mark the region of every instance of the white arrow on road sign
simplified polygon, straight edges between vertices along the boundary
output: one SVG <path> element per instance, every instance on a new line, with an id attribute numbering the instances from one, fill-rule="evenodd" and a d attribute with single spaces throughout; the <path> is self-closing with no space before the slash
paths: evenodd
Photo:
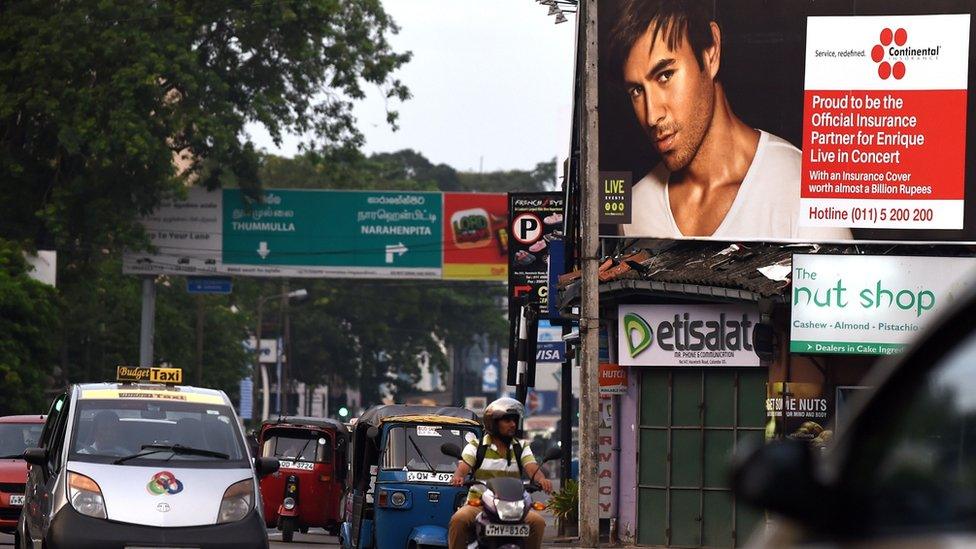
<path id="1" fill-rule="evenodd" d="M 269 255 L 270 251 L 267 245 L 267 241 L 261 241 L 258 248 L 257 252 L 261 259 L 265 259 Z"/>
<path id="2" fill-rule="evenodd" d="M 392 264 L 394 259 L 393 255 L 396 254 L 401 256 L 408 251 L 408 248 L 402 244 L 402 242 L 395 245 L 387 245 L 385 248 L 385 262 L 388 264 Z"/>

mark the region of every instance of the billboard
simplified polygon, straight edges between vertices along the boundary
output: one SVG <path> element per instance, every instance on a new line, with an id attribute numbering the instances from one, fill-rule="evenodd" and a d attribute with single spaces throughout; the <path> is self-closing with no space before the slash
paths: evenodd
<path id="1" fill-rule="evenodd" d="M 400 191 L 365 191 L 265 189 L 259 202 L 248 198 L 238 188 L 213 191 L 192 187 L 185 198 L 164 201 L 156 211 L 141 220 L 156 250 L 143 252 L 127 251 L 122 265 L 126 274 L 220 275 L 225 276 L 452 279 L 504 280 L 508 261 L 500 250 L 504 227 L 506 195 Z"/>
<path id="2" fill-rule="evenodd" d="M 507 281 L 508 270 L 507 195 L 500 193 L 444 193 L 443 232 L 445 236 L 443 266 L 443 279 L 489 280 Z"/>
<path id="3" fill-rule="evenodd" d="M 713 305 L 620 305 L 618 309 L 618 356 L 620 366 L 710 366 L 714 367 L 737 366 L 760 366 L 760 360 L 752 346 L 752 332 L 759 319 L 757 306 Z"/>
<path id="4" fill-rule="evenodd" d="M 967 291 L 976 282 L 976 258 L 949 257 L 795 254 L 792 261 L 791 316 L 790 350 L 797 353 L 883 355 L 896 353 L 912 341 L 928 322 Z"/>
<path id="5" fill-rule="evenodd" d="M 560 192 L 529 192 L 525 193 L 508 193 L 508 225 L 509 243 L 508 248 L 509 333 L 510 349 L 517 349 L 517 338 L 516 327 L 521 305 L 528 303 L 538 303 L 541 318 L 545 318 L 548 312 L 548 295 L 550 271 L 550 243 L 562 235 L 565 198 Z M 517 362 L 516 352 L 509 352 L 508 380 L 513 380 Z"/>
<path id="6" fill-rule="evenodd" d="M 973 131 L 974 100 L 967 92 L 972 87 L 970 29 L 976 3 L 969 0 L 950 1 L 936 5 L 910 0 L 872 0 L 856 3 L 803 0 L 772 6 L 765 2 L 662 2 L 658 0 L 598 1 L 600 183 L 602 236 L 820 242 L 877 241 L 976 242 L 976 179 Z M 687 25 L 668 25 L 671 20 L 687 21 Z"/>

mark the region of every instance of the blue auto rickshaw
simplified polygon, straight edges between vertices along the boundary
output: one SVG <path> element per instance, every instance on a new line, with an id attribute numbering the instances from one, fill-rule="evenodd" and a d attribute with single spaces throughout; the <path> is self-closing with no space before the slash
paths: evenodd
<path id="1" fill-rule="evenodd" d="M 380 405 L 366 410 L 356 423 L 352 433 L 352 447 L 350 484 L 344 519 L 339 535 L 344 548 L 413 549 L 447 546 L 447 530 L 451 517 L 457 508 L 466 502 L 467 488 L 451 486 L 450 482 L 458 460 L 443 454 L 440 449 L 443 443 L 454 443 L 461 447 L 470 440 L 481 438 L 482 430 L 475 414 L 463 408 L 395 405 Z"/>

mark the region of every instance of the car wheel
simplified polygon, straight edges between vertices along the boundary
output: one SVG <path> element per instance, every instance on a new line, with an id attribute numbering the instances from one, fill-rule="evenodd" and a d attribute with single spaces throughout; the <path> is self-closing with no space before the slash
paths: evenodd
<path id="1" fill-rule="evenodd" d="M 296 520 L 292 517 L 285 517 L 281 519 L 281 523 L 280 528 L 282 532 L 282 540 L 287 543 L 292 542 L 296 524 L 295 525 Z"/>

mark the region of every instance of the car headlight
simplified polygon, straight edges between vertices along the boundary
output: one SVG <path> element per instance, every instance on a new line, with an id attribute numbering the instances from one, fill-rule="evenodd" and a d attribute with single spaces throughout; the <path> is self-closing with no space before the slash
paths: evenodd
<path id="1" fill-rule="evenodd" d="M 80 513 L 91 517 L 104 519 L 108 517 L 103 497 L 100 488 L 96 482 L 87 476 L 77 473 L 68 471 L 68 494 L 72 507 Z"/>
<path id="2" fill-rule="evenodd" d="M 406 495 L 402 492 L 393 492 L 389 499 L 394 506 L 399 507 L 404 505 L 406 501 Z"/>
<path id="3" fill-rule="evenodd" d="M 254 501 L 253 479 L 246 479 L 233 484 L 227 488 L 222 498 L 217 520 L 218 524 L 233 522 L 238 521 L 244 518 L 252 508 Z"/>
<path id="4" fill-rule="evenodd" d="M 497 515 L 501 520 L 512 521 L 521 519 L 525 509 L 524 501 L 504 501 L 496 499 L 494 503 Z"/>

